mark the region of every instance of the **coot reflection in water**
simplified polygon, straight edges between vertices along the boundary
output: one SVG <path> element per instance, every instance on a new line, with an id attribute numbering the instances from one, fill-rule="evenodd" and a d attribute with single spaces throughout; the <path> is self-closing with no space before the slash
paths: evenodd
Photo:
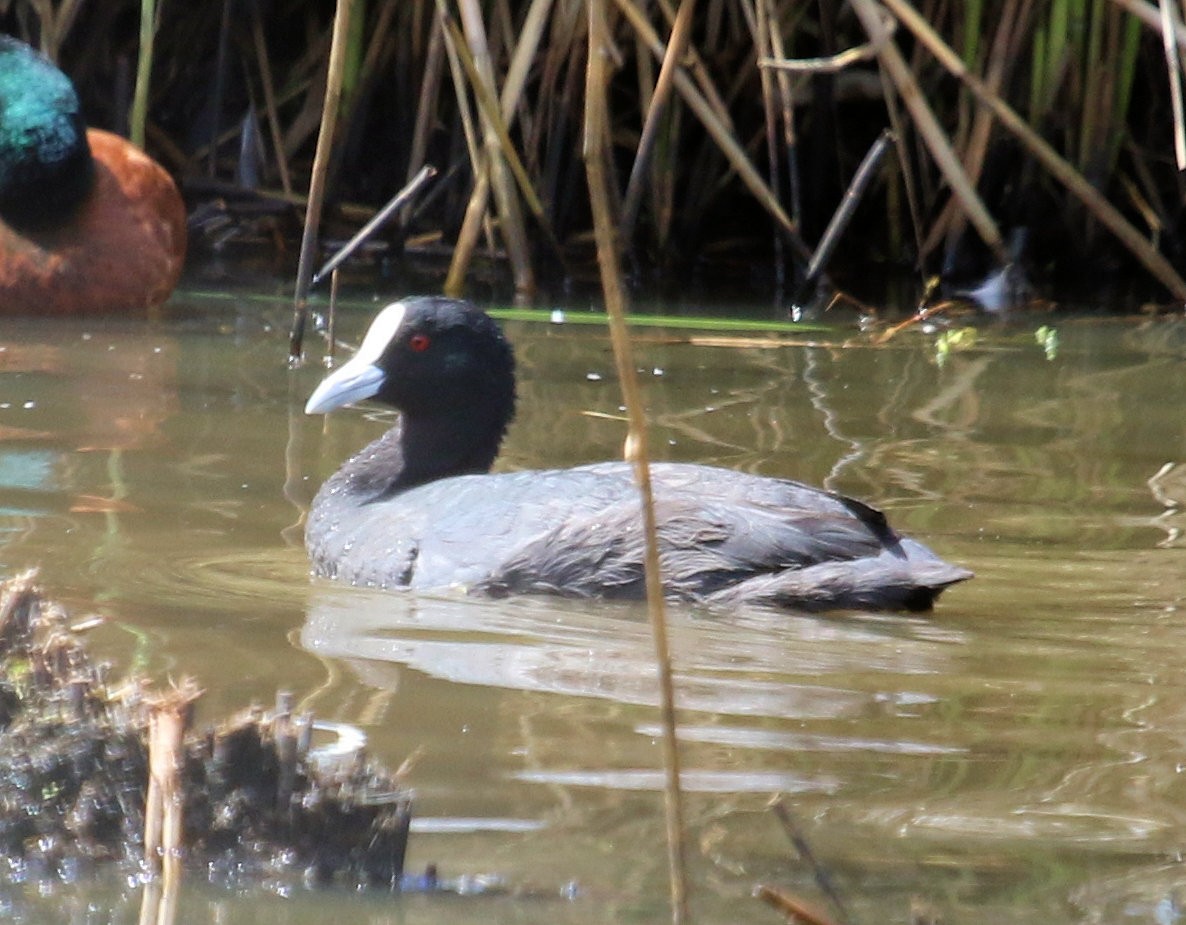
<path id="1" fill-rule="evenodd" d="M 318 414 L 369 397 L 401 411 L 398 424 L 347 462 L 318 492 L 308 516 L 306 544 L 316 574 L 361 585 L 422 590 L 457 585 L 490 594 L 543 592 L 582 597 L 640 597 L 643 592 L 643 536 L 632 472 L 628 463 L 602 463 L 561 470 L 490 473 L 515 406 L 514 362 L 510 346 L 491 317 L 464 301 L 425 296 L 391 304 L 376 317 L 354 357 L 319 384 L 305 408 Z M 891 530 L 882 513 L 859 501 L 794 482 L 701 465 L 658 463 L 651 467 L 666 592 L 673 597 L 714 604 L 765 604 L 808 610 L 836 608 L 928 610 L 944 587 L 971 577 L 971 572 L 945 562 L 924 546 Z"/>

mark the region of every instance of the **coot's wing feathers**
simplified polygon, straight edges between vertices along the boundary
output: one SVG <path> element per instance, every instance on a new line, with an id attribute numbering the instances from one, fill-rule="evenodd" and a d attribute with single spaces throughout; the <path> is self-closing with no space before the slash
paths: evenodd
<path id="1" fill-rule="evenodd" d="M 455 477 L 430 483 L 356 509 L 345 522 L 318 529 L 319 545 L 310 549 L 317 572 L 358 584 L 425 589 L 459 584 L 484 593 L 552 592 L 571 596 L 636 597 L 642 595 L 644 546 L 638 500 L 629 465 L 606 463 L 572 469 Z M 745 601 L 811 608 L 893 605 L 925 610 L 939 589 L 969 574 L 945 563 L 920 544 L 898 538 L 875 508 L 798 483 L 696 465 L 657 464 L 652 469 L 666 590 L 673 596 L 731 604 Z"/>
<path id="2" fill-rule="evenodd" d="M 315 504 L 311 510 L 306 528 L 306 545 L 313 572 L 317 575 L 361 586 L 395 588 L 409 588 L 416 570 L 419 556 L 419 539 L 428 525 L 427 512 L 410 508 L 392 517 L 384 505 L 375 504 L 349 510 L 350 517 L 344 518 Z"/>
<path id="3" fill-rule="evenodd" d="M 794 606 L 884 606 L 857 587 L 867 562 L 884 559 L 886 566 L 872 571 L 898 571 L 893 597 L 903 597 L 896 585 L 918 586 L 912 577 L 915 562 L 879 511 L 860 503 L 798 483 L 694 465 L 660 464 L 652 468 L 665 587 L 670 594 L 696 600 L 744 600 L 745 596 L 721 594 L 726 588 L 756 576 L 795 575 L 783 585 L 754 585 L 753 594 L 768 602 Z M 488 592 L 544 591 L 574 595 L 639 596 L 643 581 L 643 539 L 637 499 L 632 491 L 622 492 L 617 503 L 568 517 L 513 550 L 479 587 Z M 833 566 L 821 593 L 815 594 L 809 572 L 822 565 Z M 629 469 L 621 464 L 586 467 L 629 483 Z M 934 558 L 924 547 L 914 545 L 928 561 Z"/>
<path id="4" fill-rule="evenodd" d="M 454 585 L 474 585 L 494 572 L 509 553 L 571 518 L 581 518 L 615 503 L 633 487 L 627 467 L 620 465 L 535 472 L 519 472 L 459 476 L 429 483 L 349 509 L 349 516 L 337 517 L 322 513 L 333 506 L 314 504 L 305 536 L 315 573 L 356 584 L 392 588 L 439 588 Z"/>
<path id="5" fill-rule="evenodd" d="M 947 563 L 921 544 L 908 538 L 901 538 L 898 550 L 885 549 L 875 556 L 859 559 L 825 561 L 799 570 L 760 573 L 710 593 L 704 600 L 717 605 L 758 604 L 813 610 L 840 608 L 904 609 L 914 611 L 930 611 L 938 594 L 949 585 L 974 577 L 970 571 Z"/>
<path id="6" fill-rule="evenodd" d="M 587 467 L 567 470 L 525 471 L 457 477 L 423 486 L 391 501 L 408 500 L 409 505 L 421 510 L 428 506 L 433 512 L 430 524 L 420 531 L 419 563 L 411 585 L 419 589 L 456 584 L 474 587 L 496 570 L 511 552 L 569 519 L 582 518 L 616 502 L 632 484 L 619 474 L 590 472 Z"/>

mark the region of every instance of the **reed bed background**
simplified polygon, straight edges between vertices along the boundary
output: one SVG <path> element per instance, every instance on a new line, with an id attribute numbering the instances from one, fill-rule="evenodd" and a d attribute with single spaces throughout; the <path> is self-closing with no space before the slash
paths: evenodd
<path id="1" fill-rule="evenodd" d="M 838 282 L 859 287 L 872 267 L 942 275 L 957 284 L 1013 262 L 1050 282 L 1148 281 L 1159 294 L 1181 301 L 1183 167 L 1181 48 L 1186 42 L 1180 5 L 1132 0 L 928 0 L 913 6 L 903 0 L 611 0 L 607 5 L 608 109 L 604 127 L 609 199 L 626 276 L 636 284 L 700 285 L 720 279 L 781 293 L 802 279 L 818 241 L 868 149 L 888 127 L 895 137 L 828 264 Z M 475 256 L 494 254 L 517 292 L 593 275 L 597 254 L 583 154 L 589 18 L 584 0 L 373 0 L 180 3 L 10 0 L 0 12 L 5 28 L 50 53 L 77 82 L 91 123 L 131 133 L 180 178 L 192 205 L 217 196 L 237 203 L 246 195 L 291 203 L 301 216 L 322 115 L 335 13 L 345 16 L 340 105 L 325 181 L 328 220 L 360 223 L 429 163 L 438 177 L 386 232 L 393 246 L 436 250 L 448 266 L 442 287 L 456 293 L 467 286 Z"/>

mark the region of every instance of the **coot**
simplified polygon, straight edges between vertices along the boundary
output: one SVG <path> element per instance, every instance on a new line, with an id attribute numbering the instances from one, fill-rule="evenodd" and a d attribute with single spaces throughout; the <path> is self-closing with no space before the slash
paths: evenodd
<path id="1" fill-rule="evenodd" d="M 130 142 L 109 132 L 86 128 L 76 90 L 67 76 L 43 56 L 16 39 L 0 35 L 0 314 L 66 314 L 140 310 L 161 303 L 170 295 L 182 271 L 186 247 L 186 209 L 175 184 L 163 168 Z"/>
<path id="2" fill-rule="evenodd" d="M 369 397 L 401 411 L 397 424 L 341 467 L 315 495 L 306 526 L 306 544 L 315 574 L 367 586 L 422 589 L 459 585 L 482 594 L 545 592 L 571 596 L 638 597 L 644 594 L 643 541 L 637 492 L 629 463 L 607 462 L 560 470 L 489 472 L 516 405 L 513 350 L 491 317 L 466 302 L 434 296 L 393 302 L 376 317 L 354 357 L 324 379 L 306 403 L 306 413 L 321 413 Z M 843 608 L 927 610 L 944 587 L 971 577 L 971 572 L 943 561 L 923 545 L 893 532 L 880 512 L 862 502 L 795 482 L 695 464 L 655 463 L 652 470 L 665 588 L 671 597 L 712 604 L 762 604 L 812 610 Z"/>

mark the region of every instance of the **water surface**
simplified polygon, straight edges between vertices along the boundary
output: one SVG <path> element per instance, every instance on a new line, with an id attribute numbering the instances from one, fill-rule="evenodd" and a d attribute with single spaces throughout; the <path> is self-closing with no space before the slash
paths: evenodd
<path id="1" fill-rule="evenodd" d="M 1182 614 L 1186 435 L 1182 421 L 1186 344 L 1177 325 L 1059 318 L 1053 357 L 1033 337 L 1040 320 L 982 326 L 972 347 L 938 360 L 934 333 L 910 331 L 880 349 L 848 327 L 809 336 L 709 337 L 648 329 L 636 343 L 659 458 L 699 461 L 823 484 L 882 506 L 896 525 L 977 572 L 977 580 L 949 591 L 929 617 L 670 609 L 680 703 L 694 912 L 698 922 L 777 921 L 750 893 L 755 883 L 777 884 L 824 904 L 766 803 L 780 792 L 858 921 L 905 921 L 917 896 L 954 921 L 1174 922 L 1186 840 L 1186 622 Z M 355 409 L 307 419 L 300 408 L 322 372 L 316 361 L 293 373 L 285 368 L 287 306 L 258 300 L 177 298 L 159 320 L 6 322 L 0 337 L 0 570 L 39 565 L 46 590 L 76 612 L 107 615 L 92 644 L 118 664 L 161 678 L 198 677 L 208 720 L 287 688 L 321 717 L 358 724 L 374 754 L 393 766 L 420 747 L 412 779 L 419 798 L 409 868 L 436 862 L 445 876 L 491 872 L 532 895 L 460 900 L 186 883 L 184 921 L 323 922 L 330 914 L 372 921 L 667 922 L 658 732 L 649 630 L 641 607 L 543 599 L 475 600 L 447 592 L 419 597 L 345 588 L 309 579 L 300 539 L 301 514 L 322 478 L 392 421 L 383 411 Z M 521 373 L 520 412 L 499 465 L 507 468 L 566 465 L 618 455 L 624 432 L 608 339 L 596 327 L 511 323 Z M 18 891 L 3 901 L 24 921 L 132 921 L 140 898 L 136 889 L 105 883 Z M 343 340 L 356 343 L 371 309 L 355 307 L 339 323 Z"/>

